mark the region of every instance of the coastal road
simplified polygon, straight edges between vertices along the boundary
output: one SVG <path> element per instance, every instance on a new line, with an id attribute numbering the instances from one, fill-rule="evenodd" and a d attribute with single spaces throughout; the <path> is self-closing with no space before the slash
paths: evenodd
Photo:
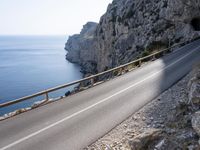
<path id="1" fill-rule="evenodd" d="M 59 101 L 49 104 L 0 122 L 0 150 L 76 150 L 84 148 L 105 134 L 128 117 L 178 81 L 191 70 L 194 63 L 200 61 L 200 40 L 198 40 L 174 51 L 174 52 L 165 56 L 161 59 L 156 60 L 141 67 L 133 71 L 102 84 L 76 94 Z"/>

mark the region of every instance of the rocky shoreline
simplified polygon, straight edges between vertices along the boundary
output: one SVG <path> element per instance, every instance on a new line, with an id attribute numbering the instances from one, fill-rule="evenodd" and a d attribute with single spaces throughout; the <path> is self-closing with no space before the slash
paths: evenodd
<path id="1" fill-rule="evenodd" d="M 200 65 L 197 65 L 190 74 L 189 74 L 172 87 L 148 104 L 141 109 L 111 131 L 106 135 L 91 145 L 84 149 L 87 150 L 126 150 L 150 150 L 154 149 L 159 150 L 172 150 L 176 149 L 185 150 L 200 150 L 200 143 L 199 139 L 200 135 L 200 113 L 199 109 L 200 103 Z"/>

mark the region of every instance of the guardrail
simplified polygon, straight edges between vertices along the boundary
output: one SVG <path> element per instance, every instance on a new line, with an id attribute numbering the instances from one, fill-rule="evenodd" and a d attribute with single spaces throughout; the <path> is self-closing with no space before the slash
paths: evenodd
<path id="1" fill-rule="evenodd" d="M 169 52 L 174 48 L 178 46 L 186 44 L 192 42 L 190 41 L 186 41 L 188 42 L 184 42 L 176 44 L 170 47 L 159 51 L 144 57 L 138 59 L 130 62 L 123 65 L 121 65 L 115 68 L 102 72 L 95 75 L 92 75 L 83 79 L 69 83 L 59 86 L 36 93 L 32 95 L 27 96 L 11 101 L 9 101 L 5 103 L 0 104 L 0 108 L 6 107 L 14 104 L 28 100 L 32 98 L 34 98 L 40 96 L 45 95 L 45 102 L 48 102 L 49 100 L 49 93 L 65 88 L 66 88 L 73 85 L 80 84 L 85 83 L 83 82 L 89 81 L 91 86 L 94 86 L 95 82 L 95 79 L 107 74 L 110 73 L 112 74 L 112 77 L 114 77 L 117 71 L 117 76 L 122 74 L 123 72 L 127 72 L 133 69 L 137 66 L 141 66 L 142 62 L 150 58 L 155 59 L 157 55 L 164 55 L 164 54 Z"/>

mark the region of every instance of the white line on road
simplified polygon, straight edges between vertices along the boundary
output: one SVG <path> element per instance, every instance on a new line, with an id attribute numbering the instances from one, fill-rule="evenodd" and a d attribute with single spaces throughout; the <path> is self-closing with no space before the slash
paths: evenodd
<path id="1" fill-rule="evenodd" d="M 154 73 L 148 77 L 128 87 L 102 100 L 86 108 L 71 115 L 67 117 L 48 126 L 33 133 L 18 140 L 8 145 L 1 148 L 0 150 L 5 150 L 14 146 L 37 135 L 51 128 L 64 122 L 65 121 L 70 119 L 90 109 L 116 96 L 132 88 L 149 79 L 163 71 L 168 68 L 172 66 L 180 61 L 190 55 L 195 51 L 200 48 L 200 46 L 199 46 L 192 51 L 185 55 L 169 65 L 165 67 L 159 71 L 158 71 Z"/>

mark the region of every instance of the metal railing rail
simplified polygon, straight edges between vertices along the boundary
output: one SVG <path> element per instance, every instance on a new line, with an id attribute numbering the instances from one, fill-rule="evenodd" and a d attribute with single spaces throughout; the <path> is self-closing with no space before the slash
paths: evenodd
<path id="1" fill-rule="evenodd" d="M 151 54 L 149 55 L 138 59 L 125 64 L 119 66 L 108 70 L 97 74 L 96 75 L 92 75 L 88 77 L 70 83 L 64 84 L 63 85 L 48 89 L 31 95 L 27 96 L 11 101 L 10 101 L 3 103 L 0 104 L 0 108 L 6 107 L 11 105 L 25 101 L 30 99 L 33 98 L 40 96 L 45 95 L 45 101 L 49 102 L 49 93 L 65 88 L 66 88 L 73 85 L 80 84 L 86 81 L 90 81 L 91 85 L 92 86 L 93 86 L 95 82 L 95 78 L 99 77 L 103 75 L 105 75 L 109 73 L 114 73 L 116 71 L 122 73 L 124 69 L 125 69 L 131 65 L 134 65 L 134 67 L 136 63 L 140 66 L 145 59 L 152 58 L 152 57 L 155 58 L 157 54 L 158 55 L 161 54 L 165 54 L 165 52 L 169 52 L 172 48 L 179 46 L 183 44 L 186 44 L 192 41 L 186 42 L 184 42 L 176 44 L 170 47 L 159 51 Z"/>

